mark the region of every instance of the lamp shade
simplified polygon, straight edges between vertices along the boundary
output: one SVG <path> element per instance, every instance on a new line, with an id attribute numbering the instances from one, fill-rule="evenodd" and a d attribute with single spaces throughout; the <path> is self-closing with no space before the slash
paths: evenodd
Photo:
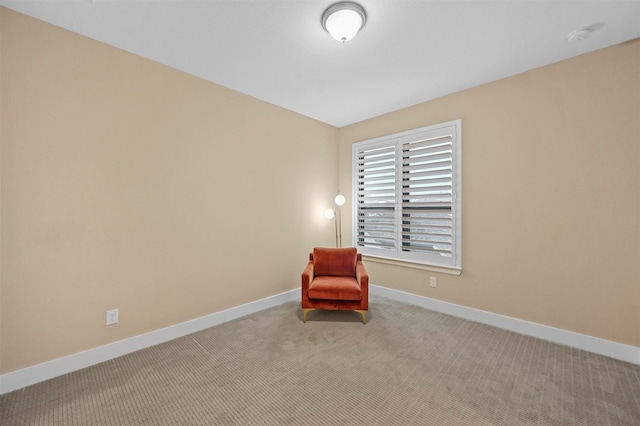
<path id="1" fill-rule="evenodd" d="M 354 38 L 366 22 L 366 14 L 363 8 L 358 4 L 350 2 L 341 2 L 333 5 L 326 9 L 322 17 L 322 26 L 335 40 L 344 43 Z"/>
<path id="2" fill-rule="evenodd" d="M 345 204 L 346 200 L 344 196 L 340 194 L 335 197 L 334 201 L 336 205 L 341 206 Z"/>

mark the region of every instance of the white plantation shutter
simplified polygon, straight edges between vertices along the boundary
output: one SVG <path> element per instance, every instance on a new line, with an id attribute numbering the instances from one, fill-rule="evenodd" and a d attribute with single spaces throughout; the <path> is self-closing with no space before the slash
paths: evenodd
<path id="1" fill-rule="evenodd" d="M 461 265 L 460 247 L 461 223 L 461 183 L 460 136 L 461 120 L 455 121 L 354 144 L 353 154 L 354 164 L 354 245 L 364 254 L 459 269 Z"/>
<path id="2" fill-rule="evenodd" d="M 402 193 L 401 248 L 403 252 L 411 252 L 422 253 L 428 256 L 438 256 L 451 257 L 453 248 L 452 198 L 453 194 L 452 155 L 452 135 L 434 135 L 432 139 L 428 138 L 402 143 L 402 178 L 401 189 Z"/>
<path id="3" fill-rule="evenodd" d="M 379 146 L 367 147 L 357 153 L 357 174 L 356 179 L 357 185 L 356 198 L 357 196 L 356 229 L 357 247 L 368 247 L 373 249 L 390 250 L 395 250 L 397 235 L 397 228 L 395 216 L 396 206 L 396 149 L 394 145 L 384 144 Z"/>

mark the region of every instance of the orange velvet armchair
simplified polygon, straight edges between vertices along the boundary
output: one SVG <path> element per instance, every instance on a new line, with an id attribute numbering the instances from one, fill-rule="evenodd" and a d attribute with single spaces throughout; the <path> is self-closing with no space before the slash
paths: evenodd
<path id="1" fill-rule="evenodd" d="M 368 308 L 368 285 L 369 277 L 363 264 L 361 254 L 357 253 L 356 248 L 315 248 L 309 256 L 309 261 L 302 274 L 302 292 L 301 303 L 303 311 L 303 322 L 306 322 L 307 312 L 317 309 L 332 310 L 353 310 L 361 314 L 363 323 L 366 323 L 366 315 Z"/>

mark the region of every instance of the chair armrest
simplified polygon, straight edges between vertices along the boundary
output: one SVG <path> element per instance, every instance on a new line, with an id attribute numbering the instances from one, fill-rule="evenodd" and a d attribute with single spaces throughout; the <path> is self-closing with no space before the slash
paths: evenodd
<path id="1" fill-rule="evenodd" d="M 360 260 L 356 264 L 356 279 L 362 289 L 368 288 L 369 278 L 368 274 L 364 265 Z"/>
<path id="2" fill-rule="evenodd" d="M 356 280 L 360 286 L 361 292 L 361 305 L 360 309 L 368 310 L 369 276 L 361 260 L 356 263 Z"/>
<path id="3" fill-rule="evenodd" d="M 313 262 L 310 261 L 306 266 L 302 274 L 302 291 L 306 294 L 312 281 L 313 281 L 314 275 L 314 267 Z"/>

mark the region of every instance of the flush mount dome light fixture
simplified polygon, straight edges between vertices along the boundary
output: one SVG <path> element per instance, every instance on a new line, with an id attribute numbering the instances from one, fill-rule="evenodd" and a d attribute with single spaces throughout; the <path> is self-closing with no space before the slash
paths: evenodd
<path id="1" fill-rule="evenodd" d="M 325 10 L 322 16 L 322 27 L 336 40 L 343 43 L 349 41 L 355 37 L 359 31 L 366 23 L 366 13 L 362 6 L 356 3 L 350 2 L 340 2 L 334 4 Z"/>

